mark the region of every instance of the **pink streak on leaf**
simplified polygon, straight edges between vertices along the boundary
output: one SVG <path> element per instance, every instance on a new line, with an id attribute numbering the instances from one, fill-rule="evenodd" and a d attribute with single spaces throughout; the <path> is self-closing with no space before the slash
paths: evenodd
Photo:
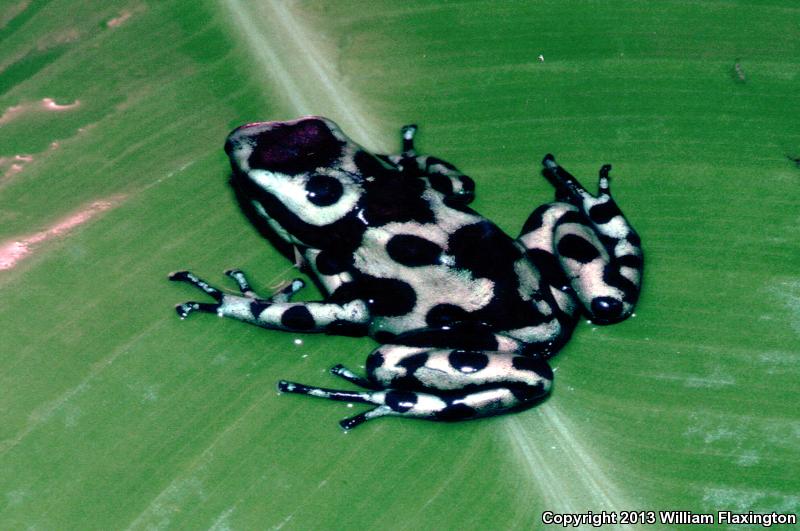
<path id="1" fill-rule="evenodd" d="M 101 213 L 117 205 L 125 197 L 120 194 L 101 200 L 94 201 L 84 208 L 58 221 L 46 229 L 25 237 L 12 238 L 6 242 L 0 243 L 0 271 L 12 269 L 22 260 L 31 254 L 36 246 L 60 236 L 65 235 L 75 228 L 89 221 Z"/>

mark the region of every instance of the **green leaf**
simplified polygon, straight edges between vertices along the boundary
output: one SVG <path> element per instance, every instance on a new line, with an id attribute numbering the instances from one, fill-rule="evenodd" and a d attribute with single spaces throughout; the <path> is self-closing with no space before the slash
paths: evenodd
<path id="1" fill-rule="evenodd" d="M 800 272 L 800 177 L 799 86 L 800 10 L 792 2 L 441 2 L 119 1 L 10 0 L 0 10 L 0 398 L 0 527 L 5 529 L 528 528 L 542 526 L 542 511 L 569 512 L 639 510 L 800 512 Z M 643 238 L 647 264 L 642 298 L 634 318 L 609 328 L 581 322 L 569 344 L 553 360 L 557 383 L 551 398 L 532 411 L 453 425 L 382 418 L 344 435 L 335 423 L 360 407 L 277 394 L 275 384 L 280 378 L 331 386 L 327 368 L 339 362 L 358 368 L 374 345 L 372 340 L 280 333 L 199 314 L 181 323 L 171 306 L 198 295 L 188 287 L 167 283 L 167 272 L 187 268 L 221 285 L 225 268 L 242 267 L 262 291 L 295 276 L 293 268 L 250 227 L 233 200 L 222 142 L 230 128 L 248 122 L 317 113 L 333 118 L 356 140 L 373 149 L 397 151 L 400 124 L 420 124 L 419 148 L 453 162 L 477 181 L 475 208 L 515 235 L 531 209 L 552 199 L 552 188 L 537 172 L 542 155 L 551 151 L 574 173 L 590 181 L 602 163 L 613 163 L 614 193 Z"/>

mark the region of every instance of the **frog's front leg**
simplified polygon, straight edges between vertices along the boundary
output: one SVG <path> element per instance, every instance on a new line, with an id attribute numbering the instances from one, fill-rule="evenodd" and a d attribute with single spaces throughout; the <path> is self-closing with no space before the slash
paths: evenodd
<path id="1" fill-rule="evenodd" d="M 363 334 L 369 321 L 369 313 L 366 303 L 360 300 L 353 300 L 339 304 L 327 302 L 308 302 L 290 303 L 291 297 L 304 286 L 304 282 L 297 278 L 287 286 L 268 298 L 261 298 L 253 291 L 242 272 L 238 270 L 230 270 L 225 273 L 235 280 L 242 294 L 235 295 L 224 292 L 212 286 L 189 271 L 180 271 L 170 275 L 169 280 L 186 282 L 200 289 L 214 299 L 216 303 L 206 303 L 191 301 L 176 305 L 176 311 L 181 318 L 185 318 L 194 311 L 217 314 L 222 317 L 229 317 L 267 328 L 292 331 L 337 333 L 351 335 Z"/>
<path id="2" fill-rule="evenodd" d="M 494 352 L 458 349 L 435 349 L 397 345 L 384 345 L 371 353 L 367 361 L 367 379 L 362 378 L 340 365 L 333 367 L 332 373 L 369 390 L 365 391 L 348 391 L 314 387 L 292 382 L 280 381 L 278 387 L 280 391 L 349 402 L 369 403 L 377 407 L 339 422 L 344 429 L 351 429 L 368 420 L 386 415 L 444 421 L 455 421 L 490 416 L 530 407 L 545 397 L 551 389 L 553 374 L 546 362 L 508 352 Z"/>

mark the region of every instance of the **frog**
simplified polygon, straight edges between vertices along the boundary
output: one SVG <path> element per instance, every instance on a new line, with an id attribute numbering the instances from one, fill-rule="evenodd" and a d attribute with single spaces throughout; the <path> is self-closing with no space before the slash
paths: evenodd
<path id="1" fill-rule="evenodd" d="M 552 391 L 553 373 L 548 360 L 565 345 L 582 316 L 597 324 L 616 324 L 632 315 L 640 294 L 644 260 L 640 238 L 610 194 L 610 164 L 600 167 L 597 193 L 591 193 L 549 153 L 542 159 L 542 173 L 555 189 L 555 201 L 535 207 L 515 239 L 469 206 L 475 197 L 475 181 L 444 159 L 416 152 L 416 124 L 401 127 L 401 152 L 394 154 L 374 154 L 351 139 L 332 120 L 314 115 L 291 120 L 247 123 L 231 131 L 224 144 L 232 169 L 230 183 L 244 211 L 289 258 L 297 256 L 300 269 L 315 281 L 324 297 L 317 301 L 292 301 L 306 283 L 298 277 L 267 297 L 258 295 L 241 269 L 226 270 L 239 292 L 216 288 L 190 271 L 173 272 L 169 280 L 188 283 L 208 295 L 214 302 L 187 301 L 175 307 L 181 320 L 193 313 L 210 313 L 281 331 L 370 337 L 380 344 L 367 355 L 363 375 L 338 363 L 329 371 L 356 389 L 327 388 L 280 379 L 278 392 L 372 406 L 339 422 L 345 431 L 382 416 L 448 421 L 477 419 L 526 409 L 544 401 Z"/>

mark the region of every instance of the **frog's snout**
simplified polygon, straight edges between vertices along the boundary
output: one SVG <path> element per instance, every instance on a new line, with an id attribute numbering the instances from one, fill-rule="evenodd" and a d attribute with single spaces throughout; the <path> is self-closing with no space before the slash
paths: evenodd
<path id="1" fill-rule="evenodd" d="M 224 146 L 225 153 L 230 157 L 235 147 L 235 145 L 231 138 L 230 134 L 226 139 Z"/>
<path id="2" fill-rule="evenodd" d="M 231 131 L 227 136 L 224 147 L 226 153 L 230 156 L 239 145 L 242 139 L 251 135 L 259 131 L 248 131 L 248 129 L 259 130 L 265 130 L 264 126 L 269 124 L 265 122 L 252 122 L 240 126 Z"/>

